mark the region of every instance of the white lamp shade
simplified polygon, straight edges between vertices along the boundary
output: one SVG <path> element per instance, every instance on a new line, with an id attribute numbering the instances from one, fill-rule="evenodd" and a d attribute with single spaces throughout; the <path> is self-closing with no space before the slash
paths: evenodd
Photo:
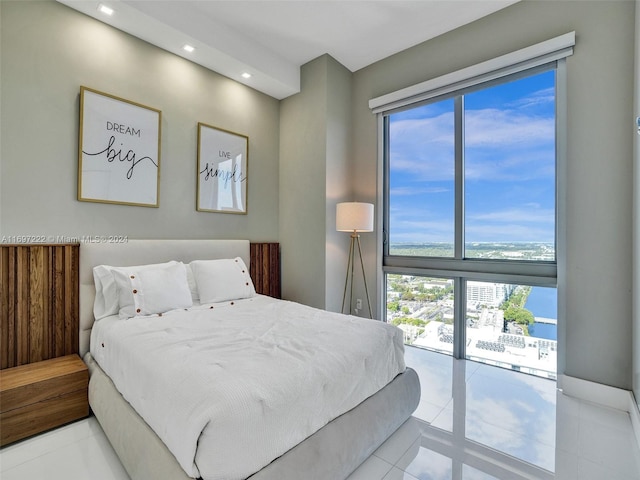
<path id="1" fill-rule="evenodd" d="M 336 227 L 337 231 L 360 232 L 369 232 L 373 231 L 374 219 L 374 205 L 369 203 L 353 202 L 337 203 L 336 218 Z"/>

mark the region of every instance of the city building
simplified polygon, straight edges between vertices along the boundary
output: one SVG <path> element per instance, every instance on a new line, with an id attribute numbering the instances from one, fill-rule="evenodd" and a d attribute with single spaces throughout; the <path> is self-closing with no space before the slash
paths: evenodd
<path id="1" fill-rule="evenodd" d="M 515 287 L 511 285 L 497 283 L 477 282 L 471 281 L 467 283 L 467 303 L 474 304 L 483 304 L 492 307 L 498 307 L 501 303 L 507 299 Z"/>

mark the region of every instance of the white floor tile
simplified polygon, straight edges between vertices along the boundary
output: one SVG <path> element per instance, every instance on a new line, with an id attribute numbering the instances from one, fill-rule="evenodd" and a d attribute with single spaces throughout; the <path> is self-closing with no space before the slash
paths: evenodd
<path id="1" fill-rule="evenodd" d="M 580 415 L 581 420 L 591 423 L 596 423 L 611 428 L 627 432 L 631 431 L 631 424 L 630 417 L 628 413 L 587 402 L 581 402 Z"/>
<path id="2" fill-rule="evenodd" d="M 579 449 L 580 411 L 580 401 L 571 397 L 558 393 L 556 403 L 556 448 L 558 453 L 570 453 L 576 455 L 579 453 Z"/>
<path id="3" fill-rule="evenodd" d="M 414 417 L 418 418 L 424 422 L 431 423 L 445 410 L 446 406 L 435 405 L 425 400 L 421 400 L 417 408 L 413 414 Z"/>
<path id="4" fill-rule="evenodd" d="M 579 455 L 594 463 L 604 467 L 609 471 L 620 475 L 624 478 L 640 478 L 640 457 L 635 441 L 635 437 L 630 424 L 625 429 L 618 421 L 607 424 L 603 423 L 603 419 L 611 419 L 611 413 L 605 409 L 596 414 L 592 406 L 588 406 L 594 413 L 587 419 L 583 419 L 580 426 L 579 443 Z"/>
<path id="5" fill-rule="evenodd" d="M 421 446 L 419 439 L 403 456 L 398 463 L 397 466 L 413 476 L 419 480 L 452 480 L 453 463 L 452 458 Z"/>
<path id="6" fill-rule="evenodd" d="M 582 480 L 636 480 L 640 477 L 637 473 L 633 473 L 630 475 L 623 474 L 614 470 L 607 466 L 596 463 L 582 457 L 578 457 L 578 466 L 577 479 Z"/>
<path id="7" fill-rule="evenodd" d="M 499 478 L 490 474 L 474 468 L 468 465 L 464 464 L 462 467 L 462 471 L 463 473 L 462 478 L 465 480 L 499 480 Z"/>
<path id="8" fill-rule="evenodd" d="M 102 434 L 102 431 L 95 417 L 72 423 L 51 431 L 23 440 L 0 449 L 0 470 L 4 471 L 36 458 L 65 446 L 98 434 Z"/>
<path id="9" fill-rule="evenodd" d="M 391 471 L 382 479 L 385 480 L 419 480 L 410 474 L 394 466 Z"/>
<path id="10" fill-rule="evenodd" d="M 556 468 L 555 475 L 558 480 L 580 480 L 578 476 L 578 456 L 577 454 L 561 451 L 557 451 L 556 456 Z"/>
<path id="11" fill-rule="evenodd" d="M 395 434 L 382 444 L 373 454 L 394 466 L 413 444 L 420 439 L 422 435 L 420 421 L 413 416 L 403 424 L 395 433 Z"/>
<path id="12" fill-rule="evenodd" d="M 2 471 L 2 480 L 22 480 L 26 479 L 39 480 L 126 480 L 130 480 L 104 435 L 96 435 L 66 445 L 12 468 Z"/>
<path id="13" fill-rule="evenodd" d="M 347 480 L 382 480 L 385 476 L 393 467 L 393 465 L 372 454 L 355 472 L 354 472 L 349 476 Z"/>
<path id="14" fill-rule="evenodd" d="M 467 429 L 467 438 L 504 454 L 515 458 L 523 462 L 531 464 L 551 472 L 555 472 L 555 447 L 535 441 L 528 436 L 515 433 L 509 430 L 473 420 L 468 418 L 470 422 Z"/>
<path id="15" fill-rule="evenodd" d="M 454 411 L 452 403 L 442 410 L 436 418 L 431 422 L 431 426 L 445 431 L 452 432 L 453 430 Z"/>

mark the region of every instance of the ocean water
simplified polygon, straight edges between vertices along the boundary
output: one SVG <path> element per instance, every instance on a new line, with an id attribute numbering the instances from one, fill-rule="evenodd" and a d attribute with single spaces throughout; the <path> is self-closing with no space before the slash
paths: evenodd
<path id="1" fill-rule="evenodd" d="M 524 307 L 529 310 L 537 317 L 542 317 L 546 318 L 557 319 L 557 289 L 548 287 L 533 287 Z M 557 325 L 541 323 L 536 322 L 529 326 L 529 332 L 531 336 L 544 339 L 557 340 Z"/>

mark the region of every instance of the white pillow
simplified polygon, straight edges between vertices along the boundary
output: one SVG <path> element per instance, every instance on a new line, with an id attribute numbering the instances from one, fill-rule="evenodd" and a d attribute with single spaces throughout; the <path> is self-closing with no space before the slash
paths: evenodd
<path id="1" fill-rule="evenodd" d="M 200 260 L 192 261 L 190 264 L 197 287 L 201 304 L 205 304 L 252 297 L 256 295 L 255 289 L 247 267 L 241 257 L 231 259 L 209 260 Z"/>
<path id="2" fill-rule="evenodd" d="M 112 270 L 119 293 L 119 312 L 120 318 L 130 318 L 135 316 L 156 314 L 182 308 L 190 308 L 192 304 L 192 298 L 188 283 L 186 268 L 182 262 L 171 262 L 164 264 L 146 266 L 139 268 L 120 268 Z"/>
<path id="3" fill-rule="evenodd" d="M 138 315 L 145 315 L 160 313 L 179 308 L 189 308 L 193 304 L 187 276 L 186 266 L 180 262 L 173 261 L 168 263 L 121 267 L 116 267 L 104 265 L 94 267 L 94 279 L 96 287 L 96 298 L 94 304 L 94 317 L 98 320 L 107 316 L 119 313 L 121 318 L 128 318 Z"/>
<path id="4" fill-rule="evenodd" d="M 119 313 L 119 291 L 113 273 L 116 270 L 131 269 L 139 269 L 153 267 L 163 264 L 150 264 L 148 265 L 142 265 L 127 267 L 117 267 L 106 265 L 100 265 L 93 268 L 94 277 L 94 281 L 96 289 L 96 294 L 94 302 L 94 316 L 96 320 Z"/>
<path id="5" fill-rule="evenodd" d="M 191 267 L 188 263 L 185 267 L 187 272 L 187 277 L 188 283 L 191 293 L 193 303 L 195 304 L 199 302 L 199 296 L 196 283 L 193 274 Z"/>
<path id="6" fill-rule="evenodd" d="M 94 302 L 94 318 L 98 320 L 111 315 L 117 314 L 119 310 L 119 296 L 117 286 L 112 271 L 115 267 L 104 265 L 100 265 L 93 268 L 94 282 L 96 290 L 96 294 Z"/>

